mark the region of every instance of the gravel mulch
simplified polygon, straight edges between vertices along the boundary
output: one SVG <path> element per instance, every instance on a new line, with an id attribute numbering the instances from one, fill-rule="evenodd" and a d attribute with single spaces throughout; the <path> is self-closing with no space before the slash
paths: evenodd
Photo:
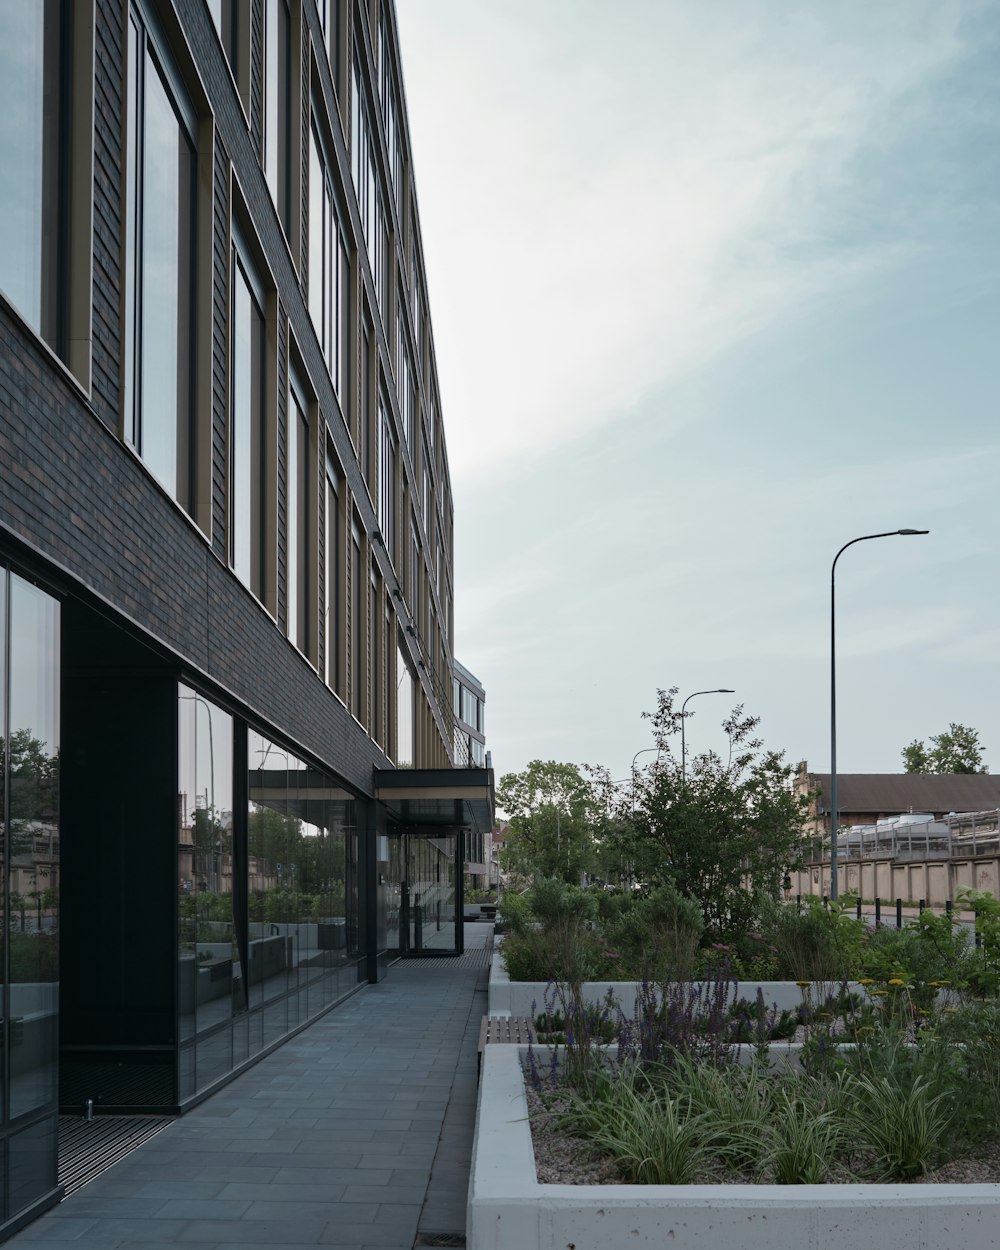
<path id="1" fill-rule="evenodd" d="M 558 1129 L 555 1122 L 566 1099 L 557 1092 L 546 1094 L 545 1101 L 528 1085 L 527 1096 L 538 1183 L 580 1185 L 625 1183 L 617 1176 L 612 1159 L 591 1153 L 580 1139 Z M 914 1178 L 914 1183 L 947 1184 L 1000 1184 L 1000 1139 L 981 1147 L 975 1155 L 951 1161 L 920 1177 Z M 733 1177 L 718 1170 L 708 1169 L 696 1178 L 695 1184 L 735 1183 Z M 843 1182 L 854 1179 L 844 1175 Z"/>

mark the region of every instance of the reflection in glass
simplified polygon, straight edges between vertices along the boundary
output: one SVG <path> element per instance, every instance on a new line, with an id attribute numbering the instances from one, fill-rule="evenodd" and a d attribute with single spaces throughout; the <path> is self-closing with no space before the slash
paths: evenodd
<path id="1" fill-rule="evenodd" d="M 2 756 L 7 770 L 10 1018 L 20 1020 L 21 1028 L 11 1031 L 9 1114 L 12 1118 L 55 1101 L 57 1060 L 59 790 L 59 605 L 50 596 L 17 576 L 11 576 L 9 598 L 9 677 L 8 736 Z"/>
<path id="2" fill-rule="evenodd" d="M 282 225 L 287 232 L 289 224 L 290 174 L 289 164 L 290 138 L 290 84 L 291 74 L 290 51 L 290 19 L 288 0 L 265 0 L 264 13 L 265 22 L 264 161 L 265 173 Z"/>
<path id="3" fill-rule="evenodd" d="M 425 835 L 409 834 L 404 838 L 405 860 L 405 878 L 402 888 L 402 920 L 404 948 L 416 953 L 428 950 L 456 951 L 456 880 L 455 871 L 457 844 L 456 835 Z"/>
<path id="4" fill-rule="evenodd" d="M 358 955 L 358 881 L 354 801 L 324 773 L 309 766 L 282 747 L 252 730 L 248 732 L 249 796 L 248 821 L 249 896 L 249 983 L 251 1010 L 264 1010 L 264 1041 L 272 1040 L 284 1018 L 275 1003 L 283 995 L 288 995 L 288 1027 L 317 1013 L 354 985 Z"/>
<path id="5" fill-rule="evenodd" d="M 309 542 L 309 428 L 304 406 L 297 384 L 290 385 L 287 421 L 286 557 L 286 596 L 287 636 L 302 652 L 306 652 L 309 642 Z"/>
<path id="6" fill-rule="evenodd" d="M 61 203 L 59 133 L 63 77 L 60 73 L 61 0 L 32 0 L 31 4 L 7 0 L 0 5 L 0 222 L 0 288 L 30 324 L 57 351 L 61 350 L 59 316 L 60 207 Z"/>
<path id="7" fill-rule="evenodd" d="M 263 594 L 262 490 L 263 486 L 263 422 L 264 316 L 254 296 L 242 263 L 234 249 L 232 313 L 233 334 L 231 404 L 231 506 L 230 523 L 232 567 L 243 582 L 261 598 Z"/>
<path id="8" fill-rule="evenodd" d="M 179 944 L 178 950 L 179 1032 L 182 1054 L 182 1099 L 232 1069 L 232 1019 L 247 1009 L 246 994 L 233 908 L 234 868 L 232 780 L 233 774 L 232 718 L 192 689 L 180 685 L 178 693 L 178 814 Z M 194 1050 L 193 1060 L 183 1052 Z"/>
<path id="9" fill-rule="evenodd" d="M 190 333 L 193 322 L 191 275 L 194 231 L 194 146 L 140 24 L 133 13 L 129 28 L 126 227 L 126 323 L 125 418 L 127 435 L 148 467 L 175 497 L 185 504 L 190 408 Z"/>
<path id="10" fill-rule="evenodd" d="M 397 680 L 396 735 L 396 767 L 414 767 L 414 678 L 402 651 L 397 646 L 396 666 Z"/>

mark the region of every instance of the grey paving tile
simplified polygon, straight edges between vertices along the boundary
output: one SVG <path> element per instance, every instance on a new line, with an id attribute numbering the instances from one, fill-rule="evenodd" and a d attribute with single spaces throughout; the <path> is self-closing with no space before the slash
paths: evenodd
<path id="1" fill-rule="evenodd" d="M 381 1203 L 389 1203 L 397 1205 L 412 1204 L 420 1205 L 425 1199 L 425 1187 L 417 1185 L 403 1186 L 383 1186 L 349 1185 L 344 1189 L 343 1198 L 344 1203 L 366 1202 Z"/>
<path id="2" fill-rule="evenodd" d="M 151 1242 L 162 1242 L 169 1243 L 178 1239 L 187 1222 L 183 1220 L 164 1221 L 133 1217 L 125 1219 L 104 1218 L 97 1220 L 87 1234 L 87 1239 L 97 1244 L 102 1244 L 105 1250 L 111 1247 L 117 1248 L 120 1242 L 141 1242 L 144 1246 Z"/>
<path id="3" fill-rule="evenodd" d="M 178 1244 L 214 1242 L 220 1244 L 228 1242 L 245 1247 L 247 1237 L 252 1236 L 255 1244 L 272 1247 L 291 1244 L 314 1245 L 320 1242 L 325 1229 L 324 1221 L 296 1221 L 286 1219 L 272 1222 L 258 1221 L 249 1222 L 233 1221 L 198 1220 L 187 1223 L 176 1238 Z"/>
<path id="4" fill-rule="evenodd" d="M 412 1231 L 404 1230 L 397 1226 L 385 1226 L 342 1223 L 328 1226 L 319 1239 L 319 1244 L 341 1246 L 355 1244 L 379 1248 L 403 1246 L 410 1250 L 416 1234 L 416 1224 L 414 1220 Z"/>
<path id="5" fill-rule="evenodd" d="M 282 1184 L 272 1183 L 263 1188 L 254 1184 L 238 1183 L 225 1187 L 220 1197 L 224 1199 L 239 1200 L 243 1199 L 253 1202 L 264 1200 L 277 1204 L 282 1203 L 335 1202 L 342 1200 L 345 1187 L 343 1184 L 317 1183 Z"/>
<path id="6" fill-rule="evenodd" d="M 52 1211 L 43 1217 L 20 1232 L 6 1244 L 14 1242 L 28 1242 L 35 1243 L 44 1240 L 72 1240 L 86 1235 L 96 1222 L 94 1217 L 70 1217 L 59 1220 L 55 1225 L 51 1219 Z"/>

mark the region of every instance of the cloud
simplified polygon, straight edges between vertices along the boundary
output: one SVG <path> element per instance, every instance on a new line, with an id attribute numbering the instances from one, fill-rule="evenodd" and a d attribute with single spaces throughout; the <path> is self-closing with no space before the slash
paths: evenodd
<path id="1" fill-rule="evenodd" d="M 898 265 L 918 243 L 918 232 L 882 229 L 879 202 L 869 202 L 853 175 L 858 160 L 882 152 L 902 130 L 917 127 L 927 108 L 922 89 L 954 64 L 964 48 L 954 5 L 920 3 L 780 9 L 734 3 L 716 6 L 555 4 L 456 5 L 425 1 L 399 5 L 430 291 L 453 474 L 490 476 L 504 462 L 530 460 L 605 423 L 620 420 L 653 389 L 704 363 L 734 342 L 877 269 Z M 433 79 L 409 53 L 412 43 L 435 44 Z M 860 229 L 845 233 L 842 198 L 856 197 Z"/>

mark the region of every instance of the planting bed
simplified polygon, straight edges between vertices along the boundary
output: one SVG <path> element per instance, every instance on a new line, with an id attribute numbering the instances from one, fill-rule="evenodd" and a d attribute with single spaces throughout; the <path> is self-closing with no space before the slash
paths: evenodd
<path id="1" fill-rule="evenodd" d="M 484 1050 L 470 1188 L 467 1230 L 470 1250 L 601 1250 L 615 1246 L 699 1247 L 720 1244 L 739 1250 L 774 1250 L 785 1245 L 801 1250 L 839 1250 L 845 1244 L 878 1246 L 880 1250 L 913 1250 L 917 1247 L 960 1246 L 965 1250 L 995 1250 L 1000 1219 L 1000 1184 L 712 1185 L 659 1186 L 539 1184 L 536 1174 L 522 1064 L 525 1047 L 495 1046 Z"/>

